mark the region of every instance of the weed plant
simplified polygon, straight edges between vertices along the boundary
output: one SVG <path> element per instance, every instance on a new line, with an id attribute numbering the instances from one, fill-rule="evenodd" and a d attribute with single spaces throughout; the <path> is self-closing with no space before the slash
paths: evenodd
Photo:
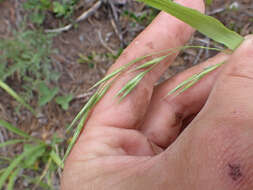
<path id="1" fill-rule="evenodd" d="M 41 31 L 37 30 L 22 30 L 20 31 L 14 31 L 12 38 L 0 39 L 0 46 L 1 52 L 0 63 L 0 81 L 4 82 L 11 81 L 15 81 L 16 84 L 20 84 L 22 93 L 21 92 L 24 101 L 28 102 L 34 97 L 34 93 L 38 94 L 39 98 L 39 105 L 41 106 L 50 101 L 52 98 L 48 97 L 48 93 L 45 93 L 51 89 L 47 86 L 53 82 L 56 82 L 60 75 L 52 68 L 50 56 L 56 52 L 52 47 L 52 35 L 45 34 Z M 55 95 L 57 94 L 57 87 L 50 91 Z"/>
<path id="2" fill-rule="evenodd" d="M 64 140 L 54 135 L 51 141 L 46 143 L 40 139 L 33 137 L 16 127 L 9 123 L 5 121 L 0 119 L 0 125 L 11 132 L 15 134 L 17 138 L 0 143 L 0 148 L 9 146 L 22 145 L 23 149 L 22 153 L 14 157 L 0 157 L 1 168 L 0 169 L 0 189 L 14 190 L 15 185 L 15 181 L 19 178 L 24 178 L 29 184 L 33 184 L 33 189 L 35 189 L 39 186 L 47 190 L 54 190 L 52 178 L 57 172 L 58 168 L 63 168 L 63 164 L 59 155 L 59 146 Z M 41 174 L 33 178 L 28 176 L 27 172 L 32 173 L 30 172 Z M 42 170 L 40 167 L 42 164 L 44 167 Z"/>
<path id="3" fill-rule="evenodd" d="M 26 10 L 30 12 L 30 16 L 29 17 L 32 22 L 40 25 L 41 24 L 43 23 L 46 17 L 46 14 L 49 12 L 53 13 L 56 17 L 59 17 L 70 18 L 70 16 L 72 16 L 74 9 L 75 5 L 77 4 L 79 0 L 27 0 L 24 4 L 25 11 Z"/>

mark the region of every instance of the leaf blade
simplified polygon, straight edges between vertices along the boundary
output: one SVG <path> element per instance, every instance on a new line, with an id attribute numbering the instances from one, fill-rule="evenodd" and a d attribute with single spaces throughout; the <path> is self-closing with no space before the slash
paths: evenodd
<path id="1" fill-rule="evenodd" d="M 57 153 L 56 152 L 52 150 L 50 154 L 50 156 L 55 163 L 62 169 L 63 169 L 64 165 L 64 164 Z"/>
<path id="2" fill-rule="evenodd" d="M 25 140 L 23 139 L 16 139 L 12 140 L 6 141 L 2 143 L 0 143 L 0 148 L 7 146 L 12 145 L 23 142 L 25 142 Z"/>
<path id="3" fill-rule="evenodd" d="M 230 30 L 224 26 L 221 22 L 214 18 L 210 16 L 205 15 L 196 10 L 189 8 L 183 6 L 173 2 L 170 0 L 139 0 L 137 1 L 143 2 L 150 6 L 151 6 L 160 10 L 162 10 L 172 15 L 196 29 L 203 34 L 207 36 L 215 41 L 223 44 L 229 48 L 229 49 L 234 50 L 244 41 L 244 38 L 235 32 Z"/>
<path id="4" fill-rule="evenodd" d="M 21 168 L 19 168 L 15 170 L 10 176 L 9 181 L 7 186 L 7 190 L 13 190 L 14 189 L 14 185 L 19 173 L 21 170 Z"/>
<path id="5" fill-rule="evenodd" d="M 8 130 L 22 137 L 26 138 L 30 138 L 32 137 L 28 134 L 19 129 L 11 124 L 5 121 L 0 119 L 0 126 L 2 126 Z"/>

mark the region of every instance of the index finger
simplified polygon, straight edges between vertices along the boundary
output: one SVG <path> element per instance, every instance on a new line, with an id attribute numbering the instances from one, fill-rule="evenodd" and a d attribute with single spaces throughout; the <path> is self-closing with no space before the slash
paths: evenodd
<path id="1" fill-rule="evenodd" d="M 135 73 L 125 73 L 121 75 L 102 99 L 95 108 L 89 120 L 89 122 L 95 123 L 95 126 L 112 126 L 122 128 L 136 128 L 144 116 L 152 94 L 154 84 L 168 67 L 176 57 L 176 53 L 169 56 L 164 60 L 145 76 L 138 86 L 119 104 L 114 97 L 125 84 L 137 74 Z M 161 12 L 156 18 L 130 45 L 123 53 L 116 62 L 110 69 L 111 72 L 137 58 L 166 49 L 175 48 L 182 46 L 188 41 L 194 31 L 191 27 L 177 19 L 163 12 Z M 204 12 L 204 4 L 203 0 L 178 0 L 177 2 L 183 5 Z"/>

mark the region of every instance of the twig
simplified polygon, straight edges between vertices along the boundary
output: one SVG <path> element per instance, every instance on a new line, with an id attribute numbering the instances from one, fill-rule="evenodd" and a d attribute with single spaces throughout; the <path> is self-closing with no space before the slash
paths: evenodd
<path id="1" fill-rule="evenodd" d="M 252 9 L 253 7 L 253 5 L 249 6 L 245 6 L 237 2 L 233 2 L 235 3 L 231 3 L 228 7 L 229 9 L 233 9 L 234 7 L 238 10 L 240 11 L 244 11 L 248 9 Z M 224 6 L 223 7 L 215 9 L 215 10 L 208 12 L 207 11 L 207 15 L 213 15 L 223 12 L 228 8 Z M 248 16 L 252 16 L 251 14 Z"/>
<path id="2" fill-rule="evenodd" d="M 210 40 L 211 39 L 207 38 L 206 39 L 207 42 L 206 47 L 208 47 L 205 51 L 205 58 L 209 58 L 210 57 L 209 52 L 210 52 L 208 48 L 210 47 Z"/>
<path id="3" fill-rule="evenodd" d="M 114 31 L 119 39 L 121 43 L 121 45 L 123 48 L 125 44 L 124 41 L 121 29 L 119 25 L 119 19 L 116 7 L 115 7 L 113 2 L 111 1 L 113 0 L 109 0 L 109 4 L 111 8 L 110 19 L 110 21 L 114 30 Z"/>
<path id="4" fill-rule="evenodd" d="M 217 44 L 212 42 L 213 41 L 209 41 L 206 39 L 204 39 L 198 38 L 197 37 L 193 39 L 196 41 L 201 42 L 205 44 L 208 44 L 210 46 L 211 45 L 215 47 L 216 48 L 222 49 L 225 48 Z"/>
<path id="5" fill-rule="evenodd" d="M 214 15 L 222 12 L 226 10 L 226 8 L 224 7 L 220 8 L 214 10 L 210 12 L 207 12 L 207 15 Z"/>
<path id="6" fill-rule="evenodd" d="M 21 24 L 19 23 L 22 23 L 23 19 L 21 15 L 20 9 L 22 5 L 19 0 L 15 0 L 15 6 L 16 20 L 16 25 L 17 27 Z"/>
<path id="7" fill-rule="evenodd" d="M 81 99 L 86 98 L 90 96 L 95 92 L 93 91 L 85 93 L 84 93 L 76 96 L 75 99 Z"/>
<path id="8" fill-rule="evenodd" d="M 193 63 L 193 65 L 196 65 L 199 61 L 201 56 L 204 52 L 204 50 L 205 49 L 201 48 L 198 53 Z"/>
<path id="9" fill-rule="evenodd" d="M 39 179 L 34 186 L 32 190 L 36 190 L 36 188 L 37 188 L 39 184 L 43 179 L 46 175 L 49 170 L 50 164 L 51 166 L 52 159 L 50 158 L 47 163 L 42 173 L 42 174 L 39 178 Z"/>
<path id="10" fill-rule="evenodd" d="M 103 47 L 109 51 L 113 54 L 116 54 L 116 52 L 109 47 L 105 42 L 102 37 L 101 31 L 99 30 L 98 29 L 97 33 L 100 41 Z"/>
<path id="11" fill-rule="evenodd" d="M 2 130 L 0 127 L 0 142 L 3 143 L 5 142 L 4 137 L 3 133 L 2 135 Z M 2 146 L 2 149 L 5 155 L 6 155 L 6 151 L 7 152 L 5 145 L 3 148 Z"/>
<path id="12" fill-rule="evenodd" d="M 253 17 L 253 13 L 249 11 L 245 10 L 244 13 L 245 14 L 250 17 Z"/>
<path id="13" fill-rule="evenodd" d="M 116 8 L 114 5 L 115 4 L 111 1 L 113 0 L 110 0 L 108 1 L 111 8 L 114 19 L 117 21 L 119 20 Z"/>
<path id="14" fill-rule="evenodd" d="M 96 10 L 100 8 L 103 2 L 100 0 L 96 3 L 89 9 L 80 15 L 75 21 L 75 23 L 78 23 L 86 19 L 90 16 L 93 15 L 96 11 Z M 68 24 L 70 25 L 67 25 L 61 28 L 53 29 L 46 29 L 45 32 L 50 33 L 58 33 L 70 30 L 73 26 L 73 24 Z"/>

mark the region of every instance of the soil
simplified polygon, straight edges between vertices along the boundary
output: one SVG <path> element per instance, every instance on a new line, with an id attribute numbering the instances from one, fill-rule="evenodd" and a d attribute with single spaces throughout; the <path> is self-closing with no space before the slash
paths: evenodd
<path id="1" fill-rule="evenodd" d="M 56 70 L 62 74 L 57 85 L 61 88 L 61 93 L 70 93 L 74 94 L 74 99 L 70 102 L 70 107 L 67 111 L 63 111 L 57 104 L 52 101 L 42 109 L 40 109 L 39 117 L 35 118 L 26 109 L 21 109 L 18 114 L 15 108 L 19 105 L 13 99 L 0 89 L 0 118 L 10 122 L 32 135 L 47 140 L 51 139 L 52 134 L 57 133 L 60 137 L 65 137 L 65 126 L 70 123 L 88 99 L 92 93 L 87 91 L 91 86 L 105 75 L 108 68 L 112 65 L 115 60 L 111 55 L 118 52 L 122 48 L 124 48 L 144 29 L 148 22 L 138 23 L 125 16 L 119 15 L 118 27 L 120 35 L 123 35 L 123 41 L 115 31 L 111 21 L 113 17 L 111 13 L 109 5 L 103 4 L 94 14 L 78 24 L 78 26 L 60 34 L 54 38 L 54 48 L 58 49 L 58 53 L 52 55 L 53 65 Z M 252 0 L 239 0 L 235 1 L 227 0 L 214 0 L 213 5 L 207 8 L 207 13 L 217 18 L 227 26 L 245 36 L 245 35 L 253 33 L 253 4 Z M 7 38 L 11 36 L 11 31 L 18 28 L 25 13 L 22 8 L 22 1 L 16 0 L 7 0 L 0 3 L 0 38 Z M 214 55 L 215 54 L 209 51 L 194 50 L 183 51 L 179 57 L 162 78 L 161 81 Z M 151 10 L 138 3 L 131 1 L 119 1 L 114 5 L 121 13 L 126 10 L 133 12 L 137 15 Z M 49 14 L 43 26 L 44 29 L 60 27 L 60 23 L 66 24 L 67 20 L 60 20 Z M 85 3 L 79 4 L 78 8 L 75 12 L 73 19 L 89 8 L 95 1 L 84 0 Z M 200 41 L 208 41 L 209 45 L 214 43 L 209 42 L 207 38 L 197 32 L 190 42 L 191 44 L 208 45 Z M 77 63 L 80 56 L 86 56 L 93 55 L 93 67 L 85 63 Z M 6 140 L 13 137 L 13 135 L 4 130 L 0 130 L 0 140 Z M 12 83 L 7 83 L 11 86 L 17 86 L 13 80 Z M 28 27 L 35 27 L 31 23 Z M 22 187 L 16 189 L 25 189 Z M 233 6 L 233 10 L 229 9 Z M 35 105 L 33 101 L 31 104 Z"/>

